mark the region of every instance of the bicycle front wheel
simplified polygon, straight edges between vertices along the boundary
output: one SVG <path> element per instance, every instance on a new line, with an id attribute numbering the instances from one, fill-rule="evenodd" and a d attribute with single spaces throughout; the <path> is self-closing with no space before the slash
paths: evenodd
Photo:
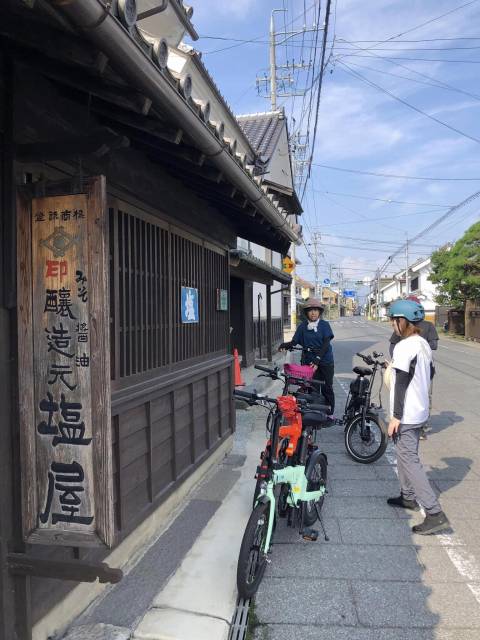
<path id="1" fill-rule="evenodd" d="M 365 418 L 365 422 L 362 429 L 363 416 L 359 415 L 353 418 L 347 425 L 345 431 L 345 445 L 347 452 L 355 461 L 365 464 L 371 463 L 379 459 L 384 453 L 387 447 L 388 441 L 386 430 L 381 425 L 377 417 L 372 414 L 367 414 Z"/>
<path id="2" fill-rule="evenodd" d="M 266 564 L 265 543 L 267 535 L 271 502 L 258 504 L 252 512 L 248 521 L 241 544 L 237 569 L 237 587 L 239 596 L 244 599 L 249 599 L 256 593 L 265 572 Z"/>
<path id="3" fill-rule="evenodd" d="M 328 467 L 327 462 L 327 458 L 323 453 L 319 457 L 314 469 L 312 476 L 309 480 L 309 485 L 306 490 L 317 490 L 321 483 L 327 484 L 327 471 Z M 317 501 L 313 500 L 306 502 L 304 508 L 305 508 L 304 515 L 304 524 L 307 526 L 312 526 L 316 521 L 318 517 L 316 504 L 319 512 L 322 509 L 325 497 L 323 494 Z"/>

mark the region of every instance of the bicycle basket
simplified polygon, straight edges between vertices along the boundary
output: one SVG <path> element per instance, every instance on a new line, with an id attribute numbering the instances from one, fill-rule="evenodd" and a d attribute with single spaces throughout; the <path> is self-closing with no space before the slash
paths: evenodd
<path id="1" fill-rule="evenodd" d="M 294 377 L 307 379 L 309 380 L 313 378 L 314 372 L 313 368 L 307 365 L 300 365 L 292 363 L 285 363 L 284 366 L 284 372 L 288 375 Z"/>

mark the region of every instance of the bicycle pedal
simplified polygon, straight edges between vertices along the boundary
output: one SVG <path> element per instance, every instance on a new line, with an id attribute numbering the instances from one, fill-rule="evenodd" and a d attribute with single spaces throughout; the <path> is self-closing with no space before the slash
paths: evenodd
<path id="1" fill-rule="evenodd" d="M 314 529 L 307 529 L 303 532 L 302 536 L 304 540 L 313 542 L 317 541 L 318 537 L 318 531 Z"/>

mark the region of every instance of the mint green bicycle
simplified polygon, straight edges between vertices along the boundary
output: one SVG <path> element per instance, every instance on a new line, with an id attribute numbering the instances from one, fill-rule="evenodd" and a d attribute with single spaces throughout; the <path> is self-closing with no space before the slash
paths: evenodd
<path id="1" fill-rule="evenodd" d="M 261 477 L 260 490 L 253 510 L 246 527 L 240 549 L 237 570 L 237 587 L 240 598 L 249 599 L 256 593 L 270 558 L 277 517 L 286 517 L 290 526 L 298 526 L 300 535 L 306 540 L 317 541 L 318 531 L 304 526 L 311 526 L 318 517 L 326 541 L 328 540 L 320 513 L 326 492 L 327 458 L 313 442 L 313 435 L 314 430 L 339 424 L 338 420 L 329 418 L 325 412 L 326 406 L 310 404 L 305 400 L 298 400 L 291 396 L 291 415 L 285 415 L 278 399 L 235 390 L 235 396 L 252 405 L 257 404 L 267 407 L 274 416 L 271 433 L 271 445 L 257 472 Z M 288 442 L 281 438 L 282 422 L 293 418 L 295 413 L 301 432 L 296 463 L 285 465 L 282 454 L 288 446 Z"/>

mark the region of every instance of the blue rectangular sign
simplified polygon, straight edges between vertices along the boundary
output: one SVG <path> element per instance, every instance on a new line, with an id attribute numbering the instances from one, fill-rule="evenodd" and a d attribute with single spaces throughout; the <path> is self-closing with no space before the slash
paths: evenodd
<path id="1" fill-rule="evenodd" d="M 199 323 L 198 297 L 198 289 L 190 287 L 181 287 L 181 313 L 182 323 Z"/>
<path id="2" fill-rule="evenodd" d="M 355 298 L 356 294 L 356 291 L 354 290 L 344 290 L 343 293 L 344 297 L 346 297 Z"/>

